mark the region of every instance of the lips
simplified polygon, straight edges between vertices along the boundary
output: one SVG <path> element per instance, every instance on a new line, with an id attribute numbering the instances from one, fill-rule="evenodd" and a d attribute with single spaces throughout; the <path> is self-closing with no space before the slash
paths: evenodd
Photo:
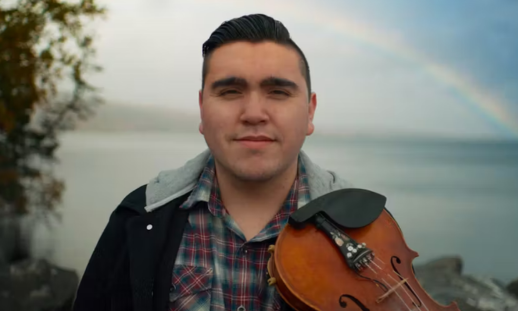
<path id="1" fill-rule="evenodd" d="M 252 136 L 245 136 L 239 137 L 239 138 L 235 140 L 242 146 L 249 149 L 260 149 L 265 148 L 271 145 L 274 141 L 274 139 L 264 135 L 254 135 Z"/>
<path id="2" fill-rule="evenodd" d="M 260 136 L 247 136 L 241 137 L 236 140 L 241 141 L 246 141 L 263 142 L 268 142 L 275 141 L 269 137 L 262 135 L 258 135 Z"/>

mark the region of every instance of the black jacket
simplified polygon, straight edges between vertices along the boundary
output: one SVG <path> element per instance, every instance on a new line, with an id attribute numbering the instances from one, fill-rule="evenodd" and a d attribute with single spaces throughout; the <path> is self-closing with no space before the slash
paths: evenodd
<path id="1" fill-rule="evenodd" d="M 184 225 L 187 220 L 187 212 L 176 208 L 188 197 L 189 193 L 150 213 L 145 211 L 145 193 L 146 185 L 138 188 L 125 197 L 111 215 L 108 223 L 102 234 L 87 266 L 79 286 L 73 310 L 82 311 L 167 311 L 171 278 L 171 273 L 182 236 Z"/>
<path id="2" fill-rule="evenodd" d="M 74 304 L 73 311 L 169 311 L 169 294 L 171 286 L 171 275 L 179 246 L 183 235 L 183 230 L 188 218 L 188 212 L 177 208 L 188 198 L 190 192 L 176 199 L 164 206 L 149 213 L 144 208 L 146 204 L 146 185 L 143 185 L 126 196 L 113 212 L 93 252 L 80 283 Z M 291 311 L 290 307 L 283 303 L 284 310 Z"/>

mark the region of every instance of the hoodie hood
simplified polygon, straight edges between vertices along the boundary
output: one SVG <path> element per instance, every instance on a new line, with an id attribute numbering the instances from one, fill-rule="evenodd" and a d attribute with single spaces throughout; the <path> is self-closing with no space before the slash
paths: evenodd
<path id="1" fill-rule="evenodd" d="M 146 191 L 146 211 L 150 212 L 160 207 L 177 198 L 186 194 L 194 189 L 210 155 L 210 151 L 207 149 L 187 162 L 182 166 L 176 169 L 168 170 L 161 172 L 147 184 Z M 311 200 L 333 191 L 352 187 L 352 184 L 340 178 L 336 173 L 324 169 L 313 163 L 304 151 L 300 151 L 300 157 L 305 167 L 308 178 L 309 188 Z"/>

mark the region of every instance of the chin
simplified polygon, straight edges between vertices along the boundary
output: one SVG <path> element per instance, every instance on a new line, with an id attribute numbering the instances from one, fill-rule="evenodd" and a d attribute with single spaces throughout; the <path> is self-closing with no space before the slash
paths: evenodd
<path id="1" fill-rule="evenodd" d="M 252 160 L 248 161 L 244 161 L 239 163 L 229 163 L 229 168 L 232 173 L 239 179 L 245 181 L 256 182 L 267 181 L 271 179 L 278 174 L 282 169 L 278 163 L 259 163 L 263 161 Z"/>
<path id="2" fill-rule="evenodd" d="M 277 175 L 274 173 L 264 171 L 260 172 L 249 172 L 239 171 L 234 173 L 236 178 L 244 182 L 266 182 L 272 180 L 272 178 Z"/>
<path id="3" fill-rule="evenodd" d="M 281 151 L 274 150 L 249 152 L 251 151 L 242 152 L 244 150 L 232 150 L 232 152 L 223 152 L 223 150 L 215 149 L 213 153 L 214 156 L 219 163 L 229 174 L 233 175 L 240 180 L 250 182 L 261 182 L 268 181 L 280 174 L 290 166 L 289 160 L 284 157 Z"/>

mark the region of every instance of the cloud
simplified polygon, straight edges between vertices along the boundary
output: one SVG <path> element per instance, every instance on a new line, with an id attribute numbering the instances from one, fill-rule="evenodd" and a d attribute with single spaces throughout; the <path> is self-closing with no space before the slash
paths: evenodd
<path id="1" fill-rule="evenodd" d="M 211 1 L 207 0 L 146 2 L 133 0 L 111 0 L 109 20 L 102 26 L 99 47 L 99 58 L 106 71 L 95 79 L 96 84 L 103 87 L 108 98 L 146 105 L 162 105 L 194 112 L 198 109 L 197 96 L 201 80 L 201 45 L 215 28 L 225 20 L 242 15 L 257 12 L 268 13 L 286 24 L 292 35 L 305 52 L 311 65 L 313 83 L 319 99 L 316 121 L 319 128 L 326 127 L 339 131 L 361 130 L 376 131 L 402 131 L 432 133 L 454 136 L 500 136 L 504 135 L 494 125 L 475 113 L 452 92 L 451 87 L 408 60 L 396 49 L 403 47 L 402 51 L 412 50 L 461 74 L 485 75 L 487 69 L 477 72 L 477 68 L 491 68 L 491 49 L 472 53 L 464 58 L 455 40 L 465 34 L 471 22 L 452 24 L 450 28 L 458 30 L 448 33 L 445 25 L 433 28 L 434 18 L 441 14 L 432 13 L 425 17 L 430 4 L 399 1 L 381 6 L 368 6 L 368 2 L 296 2 L 300 10 L 294 10 L 292 1 L 275 2 Z M 503 77 L 501 81 L 511 81 L 515 76 L 508 71 L 505 79 L 503 71 L 494 70 L 493 76 Z M 338 30 L 332 21 L 346 23 L 348 34 Z M 513 99 L 517 92 L 509 83 L 505 94 Z M 479 77 L 474 79 L 489 89 L 495 86 Z M 377 46 L 376 40 L 386 40 L 388 48 Z M 489 61 L 488 65 L 476 66 L 482 60 Z M 463 66 L 459 65 L 458 59 L 464 59 Z M 396 50 L 390 50 L 392 42 Z M 439 6 L 434 9 L 440 13 Z"/>

